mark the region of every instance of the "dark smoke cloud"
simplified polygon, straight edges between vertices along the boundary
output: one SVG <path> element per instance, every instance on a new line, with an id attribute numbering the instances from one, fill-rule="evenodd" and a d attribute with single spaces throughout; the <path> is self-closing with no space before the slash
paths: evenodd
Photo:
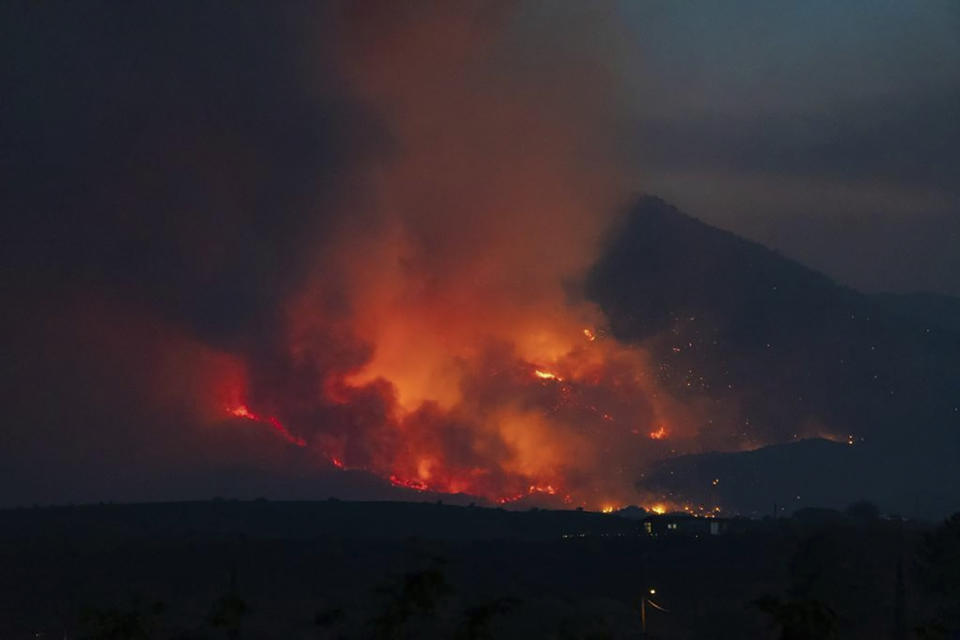
<path id="1" fill-rule="evenodd" d="M 602 234 L 634 187 L 637 165 L 650 183 L 726 207 L 707 179 L 722 170 L 765 181 L 749 193 L 773 201 L 785 195 L 777 180 L 829 176 L 883 181 L 905 172 L 915 187 L 949 187 L 950 158 L 928 152 L 934 141 L 955 133 L 943 119 L 952 98 L 900 108 L 902 121 L 871 117 L 861 131 L 842 126 L 819 146 L 804 143 L 824 121 L 766 118 L 765 138 L 747 124 L 753 113 L 691 114 L 682 94 L 624 83 L 642 67 L 625 66 L 631 12 L 611 5 L 457 2 L 368 2 L 275 6 L 203 2 L 179 5 L 10 3 L 0 15 L 4 97 L 0 104 L 2 204 L 9 227 L 0 240 L 1 286 L 9 313 L 0 326 L 11 345 L 2 367 L 7 428 L 4 433 L 5 502 L 122 497 L 126 499 L 197 496 L 221 486 L 247 495 L 261 482 L 282 494 L 388 495 L 386 484 L 328 473 L 334 460 L 401 481 L 497 496 L 570 490 L 582 501 L 633 500 L 637 469 L 670 451 L 741 447 L 739 395 L 721 403 L 681 391 L 683 381 L 663 375 L 671 323 L 633 334 L 604 331 L 622 319 L 615 308 L 605 315 L 579 290 L 583 274 L 598 255 Z M 901 157 L 862 157 L 887 134 L 908 142 Z M 310 444 L 299 448 L 274 435 L 271 419 Z M 911 137 L 911 121 L 931 121 L 930 129 Z M 921 164 L 934 156 L 942 168 L 928 173 Z M 730 323 L 743 332 L 750 324 L 738 315 Z M 886 200 L 883 189 L 857 197 Z M 750 433 L 752 444 L 772 434 Z M 647 437 L 668 432 L 670 442 Z"/>
<path id="2" fill-rule="evenodd" d="M 10 3 L 4 20 L 8 70 L 2 120 L 6 176 L 5 209 L 15 228 L 4 237 L 3 258 L 29 279 L 26 289 L 42 285 L 66 289 L 96 286 L 217 340 L 267 323 L 302 271 L 307 237 L 322 237 L 325 211 L 337 197 L 339 175 L 380 143 L 377 126 L 335 86 L 333 76 L 312 64 L 308 88 L 302 56 L 304 21 L 323 26 L 305 7 L 272 8 L 242 3 L 229 11 L 215 3 L 156 6 L 140 3 L 50 7 L 26 3 Z"/>
<path id="3" fill-rule="evenodd" d="M 15 227 L 3 238 L 4 292 L 20 312 L 3 326 L 18 342 L 3 372 L 11 397 L 8 457 L 18 458 L 16 477 L 50 477 L 30 494 L 48 499 L 94 466 L 146 488 L 164 470 L 248 465 L 278 468 L 329 464 L 316 453 L 342 455 L 354 466 L 385 473 L 405 451 L 421 447 L 442 453 L 442 463 L 500 485 L 570 456 L 568 442 L 551 451 L 550 429 L 530 416 L 558 399 L 531 376 L 530 345 L 496 344 L 509 332 L 527 333 L 570 313 L 561 277 L 586 265 L 603 224 L 595 219 L 620 197 L 619 174 L 602 163 L 612 131 L 593 122 L 611 122 L 618 98 L 590 37 L 565 38 L 571 50 L 558 46 L 554 29 L 605 24 L 604 11 L 546 12 L 506 3 L 339 4 L 315 7 L 199 4 L 164 7 L 98 4 L 64 7 L 18 4 L 5 7 L 6 91 L 1 133 L 6 145 L 4 207 Z M 372 375 L 362 382 L 343 382 L 393 345 L 378 324 L 388 315 L 418 314 L 399 329 L 424 334 L 447 327 L 456 371 L 445 391 L 470 399 L 453 405 L 402 406 L 401 386 Z M 308 452 L 289 451 L 253 422 L 215 414 L 239 400 L 266 417 L 277 416 L 316 446 Z M 510 446 L 545 451 L 541 468 L 485 469 Z M 510 435 L 491 431 L 487 402 L 534 422 L 531 442 L 515 427 Z M 420 288 L 400 301 L 392 299 L 394 286 Z M 447 357 L 425 342 L 430 367 Z M 89 477 L 90 496 L 110 482 Z M 578 332 L 581 319 L 570 317 L 562 323 Z"/>
<path id="4" fill-rule="evenodd" d="M 197 394 L 231 372 L 242 353 L 270 354 L 284 299 L 298 284 L 329 223 L 327 214 L 352 166 L 384 144 L 381 127 L 340 88 L 334 75 L 311 63 L 307 82 L 303 48 L 306 35 L 324 40 L 323 21 L 307 6 L 276 8 L 244 2 L 231 7 L 203 2 L 160 6 L 143 3 L 63 5 L 9 3 L 2 9 L 3 93 L 0 120 L 4 182 L 2 199 L 6 229 L 0 241 L 7 349 L 3 371 L 7 413 L 4 458 L 16 481 L 36 484 L 4 500 L 111 496 L 111 474 L 134 477 L 143 494 L 162 497 L 160 490 L 146 491 L 161 477 L 212 463 L 263 465 L 249 453 L 279 448 L 243 424 L 217 435 L 198 427 Z"/>

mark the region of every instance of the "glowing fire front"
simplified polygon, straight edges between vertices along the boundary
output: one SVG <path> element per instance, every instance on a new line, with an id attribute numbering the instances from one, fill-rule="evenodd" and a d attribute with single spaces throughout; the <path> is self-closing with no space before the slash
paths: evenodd
<path id="1" fill-rule="evenodd" d="M 649 433 L 649 437 L 654 440 L 661 440 L 665 439 L 668 435 L 666 430 L 662 425 L 655 430 Z"/>
<path id="2" fill-rule="evenodd" d="M 286 441 L 299 447 L 306 447 L 307 443 L 305 439 L 299 436 L 293 434 L 275 417 L 263 417 L 253 412 L 245 405 L 240 405 L 228 409 L 228 413 L 233 416 L 260 423 L 267 425 L 280 435 Z"/>
<path id="3" fill-rule="evenodd" d="M 614 343 L 598 340 L 592 330 L 570 329 L 568 342 L 539 340 L 527 356 L 512 349 L 476 354 L 464 352 L 449 360 L 458 365 L 437 364 L 456 380 L 434 399 L 418 377 L 410 388 L 401 371 L 385 370 L 378 375 L 374 358 L 360 372 L 325 377 L 311 417 L 284 413 L 284 419 L 256 412 L 240 401 L 226 407 L 228 415 L 264 425 L 291 444 L 319 452 L 336 468 L 368 471 L 387 479 L 392 485 L 416 491 L 474 495 L 502 505 L 524 502 L 597 508 L 639 502 L 631 481 L 606 472 L 613 468 L 628 469 L 644 458 L 645 448 L 630 437 L 639 421 L 654 427 L 658 412 L 643 385 L 644 354 Z M 273 406 L 303 404 L 301 398 L 279 394 L 270 399 Z M 239 384 L 232 397 L 244 398 L 250 390 Z M 661 425 L 649 437 L 661 440 L 667 433 Z"/>
<path id="4" fill-rule="evenodd" d="M 543 380 L 547 380 L 562 381 L 558 376 L 550 372 L 537 369 L 534 371 L 534 375 L 538 378 Z"/>

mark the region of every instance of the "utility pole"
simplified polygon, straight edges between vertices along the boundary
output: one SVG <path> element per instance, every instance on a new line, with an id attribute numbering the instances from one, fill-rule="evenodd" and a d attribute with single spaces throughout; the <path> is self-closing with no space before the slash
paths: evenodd
<path id="1" fill-rule="evenodd" d="M 646 596 L 641 597 L 641 637 L 645 639 L 647 638 L 646 629 Z"/>
<path id="2" fill-rule="evenodd" d="M 656 589 L 650 588 L 647 592 L 642 595 L 640 601 L 641 625 L 641 638 L 646 639 L 649 637 L 647 635 L 646 608 L 648 604 L 652 607 L 658 610 L 666 613 L 670 611 L 662 607 L 650 599 L 649 596 L 656 595 Z"/>

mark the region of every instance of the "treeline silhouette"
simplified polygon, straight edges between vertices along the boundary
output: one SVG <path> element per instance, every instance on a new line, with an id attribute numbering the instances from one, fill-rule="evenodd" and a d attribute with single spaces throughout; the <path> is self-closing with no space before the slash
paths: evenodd
<path id="1" fill-rule="evenodd" d="M 533 525 L 534 535 L 486 535 L 490 528 L 479 525 L 473 538 L 449 526 L 436 529 L 456 536 L 409 537 L 398 523 L 384 521 L 365 537 L 306 533 L 276 536 L 276 530 L 296 531 L 287 524 L 275 522 L 267 535 L 244 532 L 242 528 L 184 529 L 158 522 L 159 535 L 142 518 L 149 505 L 130 506 L 129 518 L 146 528 L 122 526 L 124 507 L 75 507 L 76 523 L 97 521 L 96 513 L 113 524 L 63 532 L 28 538 L 29 525 L 0 528 L 0 638 L 144 640 L 307 638 L 378 639 L 447 638 L 453 640 L 491 638 L 639 638 L 642 632 L 638 603 L 653 588 L 662 611 L 647 606 L 647 638 L 779 638 L 786 640 L 837 638 L 948 638 L 960 628 L 960 514 L 936 526 L 883 516 L 871 503 L 857 503 L 842 511 L 806 508 L 789 517 L 741 522 L 724 535 L 647 535 L 640 520 L 573 512 L 514 511 L 434 505 L 392 505 L 389 514 L 419 517 L 432 508 L 435 518 L 511 519 Z M 340 512 L 324 503 L 303 503 L 274 510 L 298 523 Z M 0 513 L 0 523 L 11 524 L 20 516 L 41 524 L 43 508 Z M 230 503 L 231 510 L 264 514 L 264 503 Z M 594 521 L 608 524 L 577 533 L 571 527 Z M 351 504 L 349 508 L 380 513 L 378 505 Z M 552 532 L 536 518 L 556 524 Z M 69 525 L 64 510 L 54 514 Z M 169 506 L 160 505 L 157 514 L 169 513 Z M 207 503 L 214 512 L 224 503 Z"/>

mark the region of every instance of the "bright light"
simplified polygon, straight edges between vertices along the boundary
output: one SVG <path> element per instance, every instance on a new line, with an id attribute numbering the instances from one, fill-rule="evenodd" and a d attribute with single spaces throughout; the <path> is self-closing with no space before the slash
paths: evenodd
<path id="1" fill-rule="evenodd" d="M 562 379 L 556 375 L 552 373 L 546 371 L 540 370 L 535 370 L 534 374 L 539 378 L 547 380 L 552 380 L 561 381 Z"/>
<path id="2" fill-rule="evenodd" d="M 663 426 L 660 426 L 658 429 L 649 433 L 649 437 L 652 439 L 659 440 L 665 439 L 667 435 L 667 432 Z"/>
<path id="3" fill-rule="evenodd" d="M 257 419 L 255 415 L 244 405 L 240 405 L 232 409 L 228 409 L 229 413 L 235 416 L 255 420 Z"/>
<path id="4" fill-rule="evenodd" d="M 649 589 L 649 595 L 654 595 L 656 594 L 656 590 L 653 588 Z"/>
<path id="5" fill-rule="evenodd" d="M 661 515 L 665 513 L 666 509 L 665 505 L 659 503 L 651 506 L 651 511 L 656 514 Z"/>
<path id="6" fill-rule="evenodd" d="M 252 421 L 268 425 L 283 437 L 287 441 L 299 447 L 305 447 L 307 443 L 302 437 L 293 434 L 274 416 L 265 417 L 253 412 L 245 405 L 239 405 L 235 407 L 227 407 L 226 410 L 230 415 Z"/>
<path id="7" fill-rule="evenodd" d="M 601 509 L 602 513 L 612 513 L 615 509 L 615 507 L 611 505 L 603 505 Z"/>
<path id="8" fill-rule="evenodd" d="M 590 329 L 588 328 L 584 328 L 583 330 L 583 334 L 586 338 L 588 340 L 592 342 L 596 340 L 596 336 L 594 332 Z"/>

